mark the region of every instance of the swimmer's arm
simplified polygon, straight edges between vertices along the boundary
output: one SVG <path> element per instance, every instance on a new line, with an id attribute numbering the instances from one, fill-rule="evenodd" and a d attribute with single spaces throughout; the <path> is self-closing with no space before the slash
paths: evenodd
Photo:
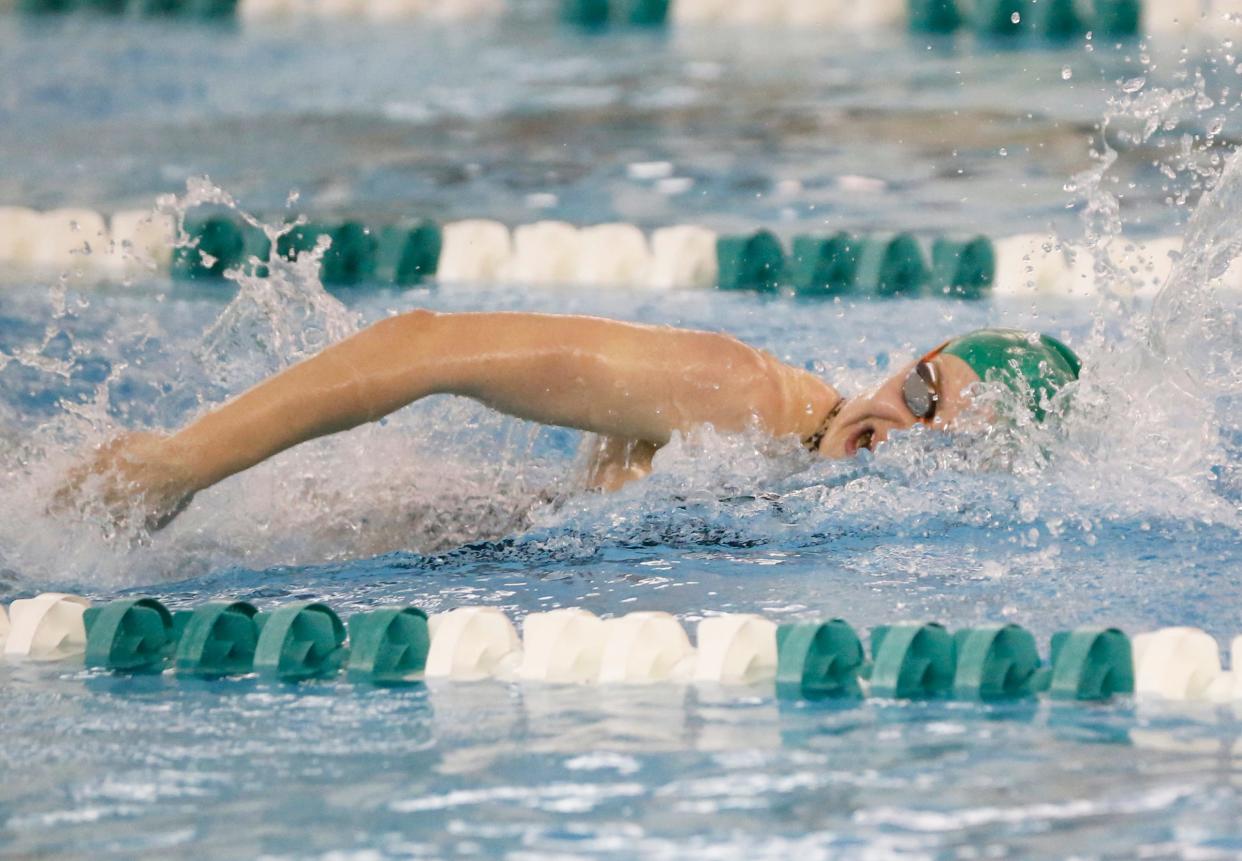
<path id="1" fill-rule="evenodd" d="M 739 431 L 756 424 L 773 435 L 811 436 L 840 396 L 823 382 L 729 336 L 584 317 L 515 313 L 437 314 L 420 310 L 384 320 L 274 377 L 200 419 L 167 441 L 175 454 L 193 473 L 199 490 L 301 442 L 373 421 L 432 393 L 463 395 L 523 419 L 663 445 L 674 432 L 709 423 L 721 431 Z"/>

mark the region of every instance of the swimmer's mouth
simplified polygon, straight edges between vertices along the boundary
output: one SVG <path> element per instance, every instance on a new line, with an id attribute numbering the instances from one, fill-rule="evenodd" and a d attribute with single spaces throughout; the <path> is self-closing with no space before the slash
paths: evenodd
<path id="1" fill-rule="evenodd" d="M 864 426 L 854 433 L 846 442 L 846 452 L 848 456 L 853 456 L 861 449 L 871 450 L 874 438 L 874 429 L 868 426 Z"/>

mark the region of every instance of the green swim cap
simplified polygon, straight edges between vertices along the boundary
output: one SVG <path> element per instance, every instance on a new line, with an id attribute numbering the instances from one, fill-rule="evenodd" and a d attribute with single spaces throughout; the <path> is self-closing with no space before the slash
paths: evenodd
<path id="1" fill-rule="evenodd" d="M 983 380 L 999 380 L 1023 398 L 1037 421 L 1045 419 L 1044 399 L 1049 399 L 1066 384 L 1078 379 L 1082 363 L 1070 348 L 1058 340 L 1047 335 L 1004 329 L 983 329 L 952 340 L 941 352 L 961 358 Z"/>

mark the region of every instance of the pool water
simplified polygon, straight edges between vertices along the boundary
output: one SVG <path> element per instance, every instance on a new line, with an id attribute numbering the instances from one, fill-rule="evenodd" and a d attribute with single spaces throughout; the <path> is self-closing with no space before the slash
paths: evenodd
<path id="1" fill-rule="evenodd" d="M 1154 307 L 1116 301 L 810 301 L 742 294 L 450 286 L 328 295 L 305 267 L 234 285 L 90 285 L 6 272 L 0 314 L 0 601 L 61 587 L 97 599 L 150 594 L 177 608 L 225 597 L 269 606 L 314 597 L 343 613 L 412 602 L 431 613 L 469 604 L 497 605 L 513 617 L 569 605 L 608 615 L 666 609 L 689 626 L 713 612 L 756 612 L 778 621 L 842 616 L 860 628 L 907 619 L 1021 622 L 1041 638 L 1075 624 L 1115 624 L 1135 633 L 1177 623 L 1200 626 L 1226 643 L 1242 631 L 1242 385 L 1237 298 L 1216 291 L 1213 277 L 1236 251 L 1239 168 L 1220 168 L 1236 124 L 1229 48 L 1203 43 L 998 52 L 969 41 L 923 46 L 904 37 L 718 31 L 590 39 L 543 24 L 533 3 L 486 27 L 435 30 L 314 25 L 239 30 L 72 18 L 47 24 L 0 17 L 0 201 L 33 205 L 135 206 L 205 173 L 252 211 L 278 217 L 292 188 L 308 211 L 502 218 L 822 228 L 825 224 L 1020 233 L 1055 225 L 1068 235 L 1099 230 L 1113 201 L 1132 236 L 1190 229 L 1186 260 Z M 770 688 L 537 686 L 485 682 L 370 691 L 337 680 L 292 686 L 116 677 L 65 664 L 0 663 L 0 857 L 389 858 L 724 858 L 1235 857 L 1242 853 L 1242 709 L 1126 700 L 1103 706 L 777 702 Z M 128 427 L 172 427 L 366 321 L 415 308 L 575 312 L 728 331 L 856 392 L 950 335 L 988 324 L 1041 328 L 1081 348 L 1088 371 L 1058 429 L 937 437 L 916 431 L 852 462 L 814 463 L 794 445 L 702 432 L 667 446 L 652 477 L 609 497 L 581 492 L 581 435 L 507 420 L 462 399 L 432 398 L 369 427 L 299 448 L 207 491 L 169 529 L 149 536 L 45 514 L 43 502 L 83 447 Z M 1091 158 L 1088 137 L 1106 115 L 1115 164 Z M 665 162 L 681 184 L 663 186 L 638 166 Z"/>

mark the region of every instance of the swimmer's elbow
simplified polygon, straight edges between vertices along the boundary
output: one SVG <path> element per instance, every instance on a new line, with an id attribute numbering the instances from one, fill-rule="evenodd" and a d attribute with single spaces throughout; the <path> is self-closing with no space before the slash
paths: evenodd
<path id="1" fill-rule="evenodd" d="M 403 406 L 435 391 L 437 381 L 433 372 L 438 365 L 432 360 L 440 350 L 437 345 L 441 316 L 433 312 L 417 310 L 382 319 L 323 353 L 308 371 L 314 374 L 318 388 L 329 394 L 336 405 L 328 411 L 319 428 L 332 432 L 378 420 Z"/>
<path id="2" fill-rule="evenodd" d="M 368 365 L 375 377 L 426 381 L 437 360 L 444 360 L 446 351 L 445 317 L 435 312 L 418 309 L 389 317 L 372 324 L 365 332 L 367 343 L 364 352 Z"/>
<path id="3" fill-rule="evenodd" d="M 425 309 L 417 309 L 382 319 L 372 325 L 366 330 L 377 338 L 397 344 L 407 345 L 424 339 L 434 332 L 441 314 Z"/>

